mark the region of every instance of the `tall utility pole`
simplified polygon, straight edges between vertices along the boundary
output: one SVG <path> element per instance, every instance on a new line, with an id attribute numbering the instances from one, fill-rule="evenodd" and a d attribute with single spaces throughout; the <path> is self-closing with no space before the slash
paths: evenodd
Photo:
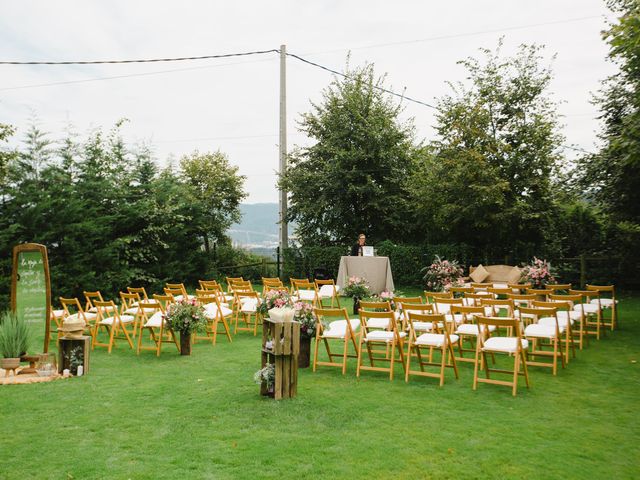
<path id="1" fill-rule="evenodd" d="M 287 145 L 286 122 L 286 45 L 280 45 L 280 97 L 279 120 L 279 171 L 281 175 L 285 173 L 287 166 Z M 279 217 L 280 221 L 280 247 L 281 259 L 285 249 L 288 245 L 288 225 L 286 220 L 287 210 L 287 191 L 281 188 L 280 192 L 279 205 L 280 213 Z"/>

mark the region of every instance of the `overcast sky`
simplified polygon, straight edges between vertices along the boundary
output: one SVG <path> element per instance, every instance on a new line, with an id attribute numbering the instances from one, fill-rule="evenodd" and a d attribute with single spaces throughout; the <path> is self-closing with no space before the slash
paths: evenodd
<path id="1" fill-rule="evenodd" d="M 599 88 L 599 81 L 616 70 L 605 58 L 608 50 L 599 33 L 613 17 L 603 0 L 473 1 L 258 1 L 76 0 L 72 1 L 0 0 L 0 60 L 41 61 L 152 58 L 209 55 L 279 48 L 284 43 L 289 51 L 334 69 L 343 70 L 348 50 L 353 66 L 373 61 L 379 74 L 388 73 L 388 87 L 429 103 L 451 90 L 445 82 L 464 80 L 464 71 L 455 61 L 479 54 L 478 47 L 495 48 L 500 36 L 505 36 L 504 54 L 510 54 L 522 43 L 544 44 L 549 60 L 554 53 L 552 93 L 560 105 L 567 143 L 588 150 L 594 150 L 597 110 L 590 104 L 591 94 Z M 70 122 L 81 135 L 98 126 L 108 130 L 122 116 L 130 120 L 122 130 L 127 141 L 151 143 L 160 166 L 172 155 L 177 158 L 194 150 L 224 150 L 247 178 L 248 203 L 277 202 L 274 171 L 278 168 L 278 124 L 279 60 L 276 53 L 250 57 L 136 65 L 46 66 L 0 66 L 0 122 L 14 124 L 20 139 L 35 112 L 43 129 L 60 139 Z M 296 131 L 296 121 L 330 82 L 333 75 L 290 58 L 287 63 L 288 146 L 305 144 L 305 136 Z M 432 139 L 433 109 L 407 102 L 404 117 L 414 117 L 419 139 Z M 117 76 L 125 77 L 56 85 L 40 85 Z"/>

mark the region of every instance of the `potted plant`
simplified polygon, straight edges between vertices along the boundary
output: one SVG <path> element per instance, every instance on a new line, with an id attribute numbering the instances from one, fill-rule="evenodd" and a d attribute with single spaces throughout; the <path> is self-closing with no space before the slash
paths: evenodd
<path id="1" fill-rule="evenodd" d="M 547 284 L 552 284 L 556 282 L 553 269 L 548 261 L 534 257 L 531 263 L 523 267 L 522 272 L 522 279 L 530 283 L 534 289 L 544 289 Z"/>
<path id="2" fill-rule="evenodd" d="M 347 283 L 342 291 L 344 296 L 352 297 L 353 301 L 353 312 L 356 316 L 359 312 L 359 303 L 362 298 L 367 298 L 370 294 L 370 289 L 368 283 L 366 279 L 359 277 L 353 276 L 348 279 Z"/>
<path id="3" fill-rule="evenodd" d="M 298 358 L 298 368 L 308 368 L 310 364 L 310 348 L 311 338 L 316 336 L 316 326 L 317 318 L 311 305 L 304 302 L 296 302 L 293 307 L 294 309 L 294 319 L 300 323 L 300 348 Z"/>
<path id="4" fill-rule="evenodd" d="M 451 287 L 458 286 L 462 286 L 464 283 L 462 279 L 463 275 L 463 269 L 456 260 L 450 261 L 441 259 L 437 254 L 431 265 L 425 267 L 420 271 L 424 273 L 423 279 L 429 291 L 440 292 L 447 292 Z"/>
<path id="5" fill-rule="evenodd" d="M 179 302 L 168 305 L 165 317 L 166 325 L 174 331 L 180 333 L 180 349 L 181 355 L 190 355 L 191 351 L 191 338 L 194 331 L 201 331 L 205 329 L 208 321 L 205 315 L 205 311 L 203 307 L 197 304 L 195 300 L 188 300 L 186 299 Z"/>
<path id="6" fill-rule="evenodd" d="M 275 365 L 271 363 L 267 363 L 264 367 L 257 371 L 254 375 L 254 382 L 258 384 L 265 384 L 266 388 L 266 392 L 268 396 L 273 397 L 275 396 L 274 385 L 275 387 Z"/>
<path id="7" fill-rule="evenodd" d="M 14 370 L 19 367 L 21 355 L 26 353 L 31 339 L 31 333 L 29 328 L 24 319 L 10 312 L 5 312 L 0 318 L 0 353 L 3 357 L 1 361 L 1 367 L 7 370 Z"/>

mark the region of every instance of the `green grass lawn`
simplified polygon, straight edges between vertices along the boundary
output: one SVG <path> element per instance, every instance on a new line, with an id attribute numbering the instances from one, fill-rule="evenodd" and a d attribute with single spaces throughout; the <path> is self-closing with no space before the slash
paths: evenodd
<path id="1" fill-rule="evenodd" d="M 515 399 L 507 387 L 480 384 L 478 392 L 471 389 L 473 364 L 461 364 L 459 381 L 449 372 L 444 388 L 437 387 L 437 380 L 413 377 L 407 385 L 400 372 L 392 383 L 384 373 L 364 372 L 357 381 L 353 359 L 344 377 L 336 367 L 300 371 L 297 398 L 278 402 L 259 396 L 259 386 L 253 383 L 253 374 L 260 366 L 260 340 L 247 333 L 237 335 L 231 344 L 221 339 L 216 347 L 204 343 L 196 344 L 191 357 L 182 357 L 168 344 L 159 359 L 150 351 L 137 356 L 123 340 L 110 356 L 104 348 L 92 352 L 90 375 L 43 384 L 0 386 L 0 479 L 11 479 L 284 478 L 511 478 L 632 479 L 640 477 L 640 364 L 640 295 L 621 295 L 620 329 L 599 342 L 595 341 L 554 378 L 549 370 L 531 367 L 532 389 L 520 388 Z"/>

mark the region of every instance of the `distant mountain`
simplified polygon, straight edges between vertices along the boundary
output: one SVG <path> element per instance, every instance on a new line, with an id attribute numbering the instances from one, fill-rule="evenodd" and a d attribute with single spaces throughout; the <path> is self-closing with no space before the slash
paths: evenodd
<path id="1" fill-rule="evenodd" d="M 240 208 L 242 215 L 242 222 L 232 225 L 228 233 L 234 244 L 251 249 L 262 249 L 266 248 L 271 249 L 277 247 L 279 240 L 279 205 L 276 203 L 259 203 L 255 204 L 241 204 Z M 289 231 L 291 236 L 293 229 L 292 225 L 289 225 Z"/>

